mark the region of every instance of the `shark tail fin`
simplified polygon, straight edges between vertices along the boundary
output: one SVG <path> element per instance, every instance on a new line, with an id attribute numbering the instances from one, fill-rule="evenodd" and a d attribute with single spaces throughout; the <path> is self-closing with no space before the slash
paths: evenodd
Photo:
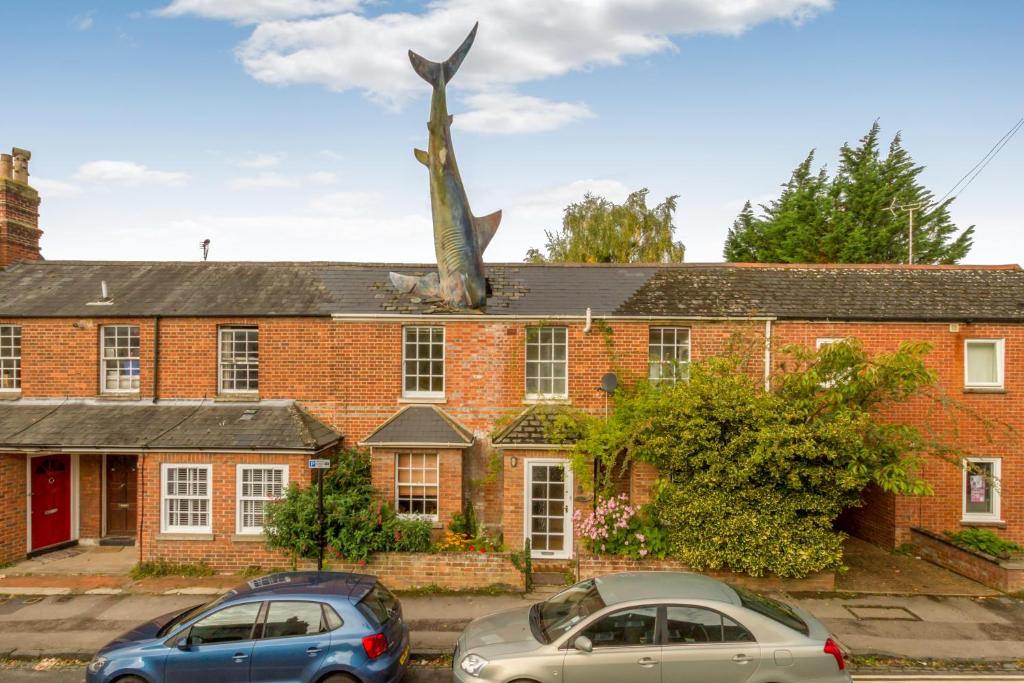
<path id="1" fill-rule="evenodd" d="M 473 225 L 477 243 L 480 253 L 482 254 L 493 237 L 500 223 L 502 216 L 502 211 L 500 210 L 486 216 L 473 218 Z"/>
<path id="2" fill-rule="evenodd" d="M 421 277 L 412 276 L 391 272 L 389 275 L 392 285 L 398 290 L 404 293 L 410 293 L 429 298 L 436 298 L 440 297 L 440 285 L 438 273 L 433 272 Z"/>
<path id="3" fill-rule="evenodd" d="M 433 85 L 437 85 L 442 78 L 444 83 L 448 83 L 458 70 L 462 62 L 473 44 L 478 27 L 477 23 L 457 50 L 445 62 L 433 62 L 410 50 L 409 57 L 414 69 L 424 80 Z"/>

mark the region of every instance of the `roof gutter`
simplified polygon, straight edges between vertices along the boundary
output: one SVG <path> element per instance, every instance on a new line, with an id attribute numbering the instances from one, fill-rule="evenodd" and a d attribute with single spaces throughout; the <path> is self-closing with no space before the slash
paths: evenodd
<path id="1" fill-rule="evenodd" d="M 581 321 L 585 323 L 588 319 L 586 314 L 564 315 L 550 315 L 540 314 L 526 315 L 470 314 L 384 313 L 380 314 L 364 313 L 356 314 L 336 313 L 331 315 L 332 320 L 351 322 L 369 322 L 385 320 L 400 320 L 404 321 L 419 320 L 486 321 Z M 712 321 L 755 321 L 778 320 L 777 316 L 704 316 L 682 315 L 592 315 L 589 319 L 632 321 L 673 320 Z"/>
<path id="2" fill-rule="evenodd" d="M 363 441 L 356 444 L 360 447 L 383 448 L 434 448 L 457 449 L 465 449 L 471 447 L 473 443 L 428 443 L 406 442 L 392 442 L 384 443 Z"/>

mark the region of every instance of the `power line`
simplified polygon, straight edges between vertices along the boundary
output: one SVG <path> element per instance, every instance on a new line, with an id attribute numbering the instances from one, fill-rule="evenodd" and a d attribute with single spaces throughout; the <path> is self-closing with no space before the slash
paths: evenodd
<path id="1" fill-rule="evenodd" d="M 978 176 L 1024 125 L 1024 116 L 1014 124 L 1014 126 L 997 141 L 981 160 L 962 177 L 935 204 L 940 206 L 950 195 L 959 196 Z"/>

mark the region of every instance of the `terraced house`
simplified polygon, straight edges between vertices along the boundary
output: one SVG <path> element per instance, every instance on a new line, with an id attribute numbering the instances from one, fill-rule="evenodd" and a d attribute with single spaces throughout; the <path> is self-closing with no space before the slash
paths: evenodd
<path id="1" fill-rule="evenodd" d="M 567 405 L 601 414 L 608 406 L 601 376 L 614 371 L 620 380 L 686 381 L 686 364 L 743 345 L 751 372 L 768 380 L 784 344 L 813 346 L 855 336 L 872 352 L 894 349 L 902 339 L 928 340 L 943 392 L 980 414 L 1022 429 L 1024 416 L 1017 392 L 1024 391 L 1024 274 L 1019 267 L 769 266 L 706 264 L 625 266 L 490 264 L 486 311 L 458 314 L 389 286 L 388 271 L 421 276 L 433 266 L 334 263 L 76 262 L 41 260 L 37 192 L 29 186 L 25 155 L 0 178 L 0 563 L 73 543 L 136 543 L 143 559 L 205 560 L 220 569 L 283 564 L 262 542 L 263 508 L 292 482 L 308 483 L 307 460 L 345 446 L 372 450 L 374 485 L 399 512 L 429 516 L 442 527 L 469 499 L 487 524 L 502 529 L 507 546 L 518 549 L 529 535 L 535 558 L 558 562 L 573 555 L 572 511 L 593 502 L 573 481 L 563 446 L 550 444 L 544 427 L 553 407 Z M 1014 436 L 994 436 L 972 420 L 948 417 L 959 443 L 992 477 L 979 479 L 948 463 L 930 462 L 925 473 L 937 491 L 931 498 L 901 498 L 867 490 L 865 505 L 842 520 L 852 532 L 889 548 L 907 538 L 911 526 L 941 531 L 968 526 L 996 526 L 1009 538 L 1024 542 L 1024 456 Z M 636 465 L 620 483 L 635 501 L 646 501 L 656 472 Z M 924 421 L 931 408 L 912 402 L 901 418 Z"/>

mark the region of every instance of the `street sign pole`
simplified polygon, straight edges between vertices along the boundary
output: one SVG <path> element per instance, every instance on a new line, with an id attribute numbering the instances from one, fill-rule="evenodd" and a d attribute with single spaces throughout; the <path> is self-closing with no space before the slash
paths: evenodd
<path id="1" fill-rule="evenodd" d="M 317 571 L 322 572 L 324 548 L 324 521 L 323 498 L 323 469 L 318 469 L 318 552 Z"/>

